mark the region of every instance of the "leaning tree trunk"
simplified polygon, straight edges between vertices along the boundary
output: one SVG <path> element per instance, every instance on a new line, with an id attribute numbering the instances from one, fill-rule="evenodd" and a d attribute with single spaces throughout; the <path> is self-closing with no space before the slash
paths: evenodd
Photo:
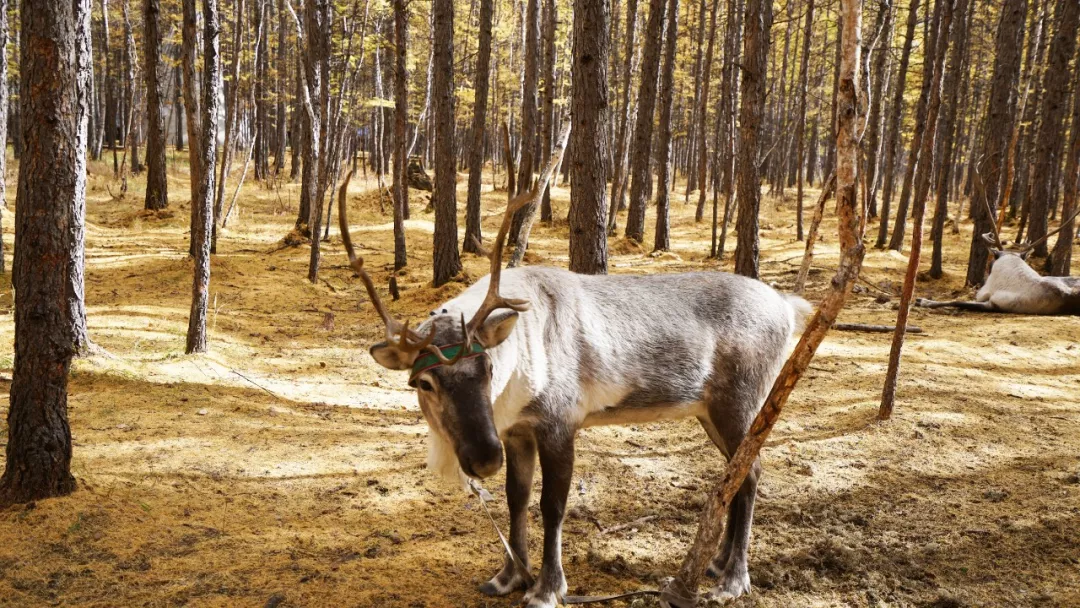
<path id="1" fill-rule="evenodd" d="M 168 205 L 168 200 L 166 168 L 166 139 L 163 108 L 163 94 L 160 71 L 162 36 L 159 20 L 160 16 L 160 0 L 144 0 L 144 69 L 146 81 L 146 100 L 148 129 L 146 157 L 147 163 L 147 181 L 144 207 L 148 210 L 165 209 Z"/>
<path id="2" fill-rule="evenodd" d="M 863 222 L 856 199 L 857 144 L 856 132 L 859 49 L 861 22 L 861 0 L 841 0 L 844 15 L 842 40 L 843 50 L 838 90 L 836 163 L 837 177 L 838 227 L 841 256 L 838 270 L 831 283 L 832 288 L 808 323 L 800 340 L 778 375 L 769 394 L 746 436 L 730 459 L 721 483 L 708 497 L 700 516 L 699 527 L 692 547 L 682 564 L 676 578 L 666 586 L 659 599 L 676 608 L 691 608 L 697 604 L 697 589 L 706 565 L 714 556 L 721 539 L 724 515 L 753 465 L 789 397 L 842 308 L 858 276 L 864 256 L 861 227 Z"/>
<path id="3" fill-rule="evenodd" d="M 906 335 L 906 326 L 917 277 L 921 251 L 924 213 L 929 192 L 935 153 L 938 116 L 941 102 L 942 84 L 947 49 L 950 41 L 949 33 L 953 15 L 954 4 L 965 0 L 938 0 L 943 7 L 938 21 L 934 52 L 927 59 L 932 67 L 933 76 L 928 84 L 929 94 L 925 127 L 926 131 L 921 138 L 921 147 L 915 181 L 912 241 L 891 348 L 878 418 L 883 421 L 889 419 L 893 411 L 902 349 Z"/>
<path id="4" fill-rule="evenodd" d="M 183 35 L 185 71 L 185 105 L 188 109 L 189 135 L 189 153 L 193 167 L 192 194 L 191 248 L 195 260 L 191 304 L 185 352 L 189 354 L 207 351 L 207 331 L 206 327 L 210 274 L 210 244 L 213 221 L 214 165 L 218 128 L 217 122 L 220 75 L 219 41 L 220 25 L 217 0 L 203 0 L 203 60 L 201 102 L 197 104 L 194 79 L 195 39 L 195 0 L 183 0 Z M 197 124 L 196 130 L 192 130 L 191 124 Z"/>
<path id="5" fill-rule="evenodd" d="M 662 251 L 670 249 L 669 221 L 670 192 L 672 187 L 671 171 L 672 125 L 672 106 L 674 90 L 674 77 L 678 32 L 678 10 L 679 0 L 668 0 L 668 13 L 666 18 L 665 53 L 661 75 L 659 119 L 658 148 L 657 160 L 658 174 L 657 216 L 654 243 L 654 251 Z"/>
<path id="6" fill-rule="evenodd" d="M 1076 0 L 1058 0 L 1055 16 L 1057 26 L 1050 44 L 1047 68 L 1044 73 L 1041 100 L 1041 121 L 1035 146 L 1034 160 L 1029 195 L 1029 218 L 1028 241 L 1039 241 L 1032 253 L 1039 258 L 1049 255 L 1046 240 L 1048 217 L 1051 205 L 1051 175 L 1054 171 L 1055 156 L 1061 148 L 1064 137 L 1062 122 L 1067 107 L 1068 87 L 1070 78 L 1069 65 L 1075 51 L 1078 26 L 1080 22 L 1080 3 Z"/>
<path id="7" fill-rule="evenodd" d="M 405 0 L 394 0 L 395 64 L 395 106 L 393 180 L 394 232 L 394 269 L 399 270 L 407 265 L 407 260 L 403 210 L 408 207 L 407 164 L 407 155 L 406 151 L 408 102 L 407 95 L 407 42 L 408 14 Z M 477 230 L 479 235 L 479 192 L 477 192 L 477 205 L 476 214 Z M 489 17 L 488 37 L 490 53 L 490 15 Z M 483 145 L 478 149 L 482 159 Z M 484 0 L 490 5 L 490 0 Z"/>
<path id="8" fill-rule="evenodd" d="M 640 243 L 644 238 L 647 189 L 651 184 L 650 168 L 657 84 L 666 11 L 664 0 L 650 0 L 648 17 L 644 34 L 645 46 L 641 63 L 640 84 L 637 107 L 637 115 L 630 153 L 630 186 L 629 206 L 625 236 Z"/>
<path id="9" fill-rule="evenodd" d="M 735 256 L 735 273 L 757 279 L 759 248 L 758 225 L 760 202 L 760 177 L 759 148 L 767 87 L 766 72 L 772 22 L 772 0 L 747 0 L 744 39 L 742 97 L 739 116 L 740 140 L 738 155 L 738 239 Z"/>
<path id="10" fill-rule="evenodd" d="M 610 8 L 608 3 L 589 0 L 575 0 L 573 8 L 573 53 L 571 97 L 571 115 L 574 124 L 571 131 L 570 154 L 571 191 L 574 202 L 570 210 L 569 269 L 574 272 L 589 274 L 604 274 L 607 270 L 606 184 L 610 168 L 610 155 L 608 139 L 608 60 L 610 45 Z"/>
<path id="11" fill-rule="evenodd" d="M 39 0 L 20 7 L 20 113 L 24 121 L 20 135 L 24 148 L 19 168 L 13 282 L 15 290 L 15 356 L 10 393 L 5 470 L 0 480 L 0 506 L 68 494 L 77 487 L 70 471 L 72 444 L 67 415 L 68 374 L 79 340 L 68 299 L 71 295 L 71 259 L 82 259 L 81 242 L 72 238 L 73 221 L 81 221 L 79 209 L 85 207 L 85 158 L 90 92 L 90 0 Z"/>
<path id="12" fill-rule="evenodd" d="M 471 147 L 469 151 L 469 176 L 466 209 L 466 223 L 464 240 L 461 250 L 472 253 L 481 253 L 480 243 L 482 239 L 481 222 L 481 196 L 484 155 L 485 125 L 490 82 L 491 47 L 492 39 L 493 0 L 481 0 L 479 10 L 479 43 L 474 83 L 474 105 L 471 135 Z"/>
<path id="13" fill-rule="evenodd" d="M 433 74 L 432 89 L 433 101 L 435 172 L 432 202 L 435 212 L 435 223 L 433 251 L 434 286 L 441 286 L 462 271 L 462 267 L 457 247 L 455 135 L 455 97 L 453 75 L 454 10 L 452 0 L 433 0 Z"/>

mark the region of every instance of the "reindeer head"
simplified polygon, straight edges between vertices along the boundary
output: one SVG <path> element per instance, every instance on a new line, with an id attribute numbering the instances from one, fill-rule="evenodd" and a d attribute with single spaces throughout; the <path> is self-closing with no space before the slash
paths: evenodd
<path id="1" fill-rule="evenodd" d="M 528 300 L 501 297 L 499 291 L 503 248 L 514 212 L 539 199 L 562 155 L 569 133 L 569 124 L 560 135 L 560 143 L 533 190 L 520 195 L 509 202 L 490 255 L 491 267 L 488 290 L 476 313 L 468 321 L 445 314 L 435 314 L 416 331 L 390 316 L 383 305 L 363 264 L 363 259 L 356 256 L 348 229 L 346 191 L 352 172 L 345 178 L 339 192 L 339 222 L 343 243 L 353 268 L 363 281 L 370 299 L 386 328 L 386 340 L 371 347 L 370 354 L 381 366 L 394 370 L 410 370 L 409 385 L 416 389 L 420 407 L 431 430 L 433 454 L 452 451 L 462 472 L 472 477 L 484 478 L 495 474 L 503 464 L 502 446 L 495 426 L 491 393 L 492 361 L 486 351 L 497 346 L 507 339 L 516 325 L 519 313 L 530 309 Z M 447 462 L 432 462 L 428 464 L 447 473 Z"/>

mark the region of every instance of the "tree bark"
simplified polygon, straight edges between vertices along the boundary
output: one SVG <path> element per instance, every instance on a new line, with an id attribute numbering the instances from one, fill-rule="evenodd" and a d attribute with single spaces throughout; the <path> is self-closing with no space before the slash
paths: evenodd
<path id="1" fill-rule="evenodd" d="M 201 103 L 197 103 L 194 76 L 196 17 L 195 0 L 183 0 L 183 32 L 185 80 L 185 97 L 188 110 L 189 136 L 189 154 L 193 168 L 191 237 L 194 266 L 192 297 L 185 352 L 189 354 L 208 351 L 206 325 L 210 275 L 210 244 L 213 221 L 214 166 L 218 129 L 217 123 L 220 74 L 219 40 L 220 24 L 217 0 L 203 0 L 203 62 L 201 94 Z"/>
<path id="2" fill-rule="evenodd" d="M 147 210 L 165 209 L 168 205 L 168 186 L 166 172 L 166 140 L 163 107 L 163 96 L 160 69 L 162 35 L 159 21 L 160 17 L 160 0 L 144 0 L 144 69 L 146 80 L 146 99 L 148 131 L 146 156 L 147 162 L 147 181 L 144 205 Z"/>
<path id="3" fill-rule="evenodd" d="M 625 236 L 640 243 L 644 240 L 644 233 L 647 191 L 651 181 L 650 167 L 658 75 L 666 14 L 664 0 L 650 0 L 648 17 L 644 34 L 645 45 L 641 66 L 640 86 L 637 105 L 638 109 L 630 153 L 631 168 L 629 206 Z"/>
<path id="4" fill-rule="evenodd" d="M 679 0 L 668 0 L 668 13 L 666 19 L 665 52 L 661 77 L 659 97 L 659 124 L 657 160 L 658 176 L 657 216 L 654 243 L 654 251 L 665 251 L 670 249 L 669 220 L 670 195 L 672 187 L 672 110 L 674 90 L 674 75 L 678 37 L 678 10 Z"/>
<path id="5" fill-rule="evenodd" d="M 82 259 L 81 242 L 71 238 L 73 223 L 82 219 L 77 210 L 85 205 L 85 158 L 90 90 L 90 8 L 88 0 L 42 0 L 20 6 L 20 113 L 25 120 L 20 136 L 24 147 L 19 169 L 13 283 L 15 291 L 15 355 L 10 394 L 5 470 L 0 480 L 0 506 L 69 494 L 77 487 L 70 471 L 72 444 L 67 415 L 68 377 L 71 361 L 79 347 L 71 305 L 71 259 Z"/>
<path id="6" fill-rule="evenodd" d="M 1048 256 L 1048 249 L 1045 238 L 1051 202 L 1051 176 L 1054 172 L 1055 157 L 1062 146 L 1064 135 L 1062 122 L 1067 106 L 1068 88 L 1070 80 L 1069 65 L 1075 51 L 1078 26 L 1080 22 L 1080 3 L 1075 0 L 1058 0 L 1055 15 L 1057 25 L 1049 47 L 1049 55 L 1044 73 L 1041 98 L 1041 120 L 1035 146 L 1029 194 L 1029 218 L 1028 241 L 1040 241 L 1032 251 L 1036 257 Z"/>
<path id="7" fill-rule="evenodd" d="M 481 220 L 481 203 L 482 173 L 484 161 L 485 122 L 487 117 L 487 104 L 489 95 L 493 12 L 493 0 L 480 0 L 479 17 L 479 42 L 474 83 L 474 106 L 471 136 L 471 147 L 469 151 L 469 177 L 466 210 L 466 226 L 462 250 L 471 253 L 481 253 L 480 243 L 482 239 Z"/>
<path id="8" fill-rule="evenodd" d="M 586 274 L 605 274 L 607 270 L 606 189 L 611 160 L 608 139 L 608 60 L 610 49 L 610 8 L 608 3 L 591 0 L 575 0 L 573 7 L 573 53 L 571 99 L 571 116 L 574 124 L 571 130 L 570 153 L 571 192 L 574 202 L 570 210 L 569 267 L 571 271 Z"/>
<path id="9" fill-rule="evenodd" d="M 435 163 L 434 188 L 432 202 L 435 212 L 435 224 L 433 250 L 434 277 L 433 282 L 436 287 L 443 285 L 461 272 L 462 268 L 457 247 L 455 133 L 455 97 L 453 75 L 454 10 L 452 0 L 433 0 L 433 77 L 432 88 L 435 132 L 434 147 Z M 523 145 L 521 153 L 526 154 L 527 147 Z"/>
<path id="10" fill-rule="evenodd" d="M 770 45 L 770 32 L 772 24 L 772 0 L 747 0 L 744 38 L 742 96 L 739 115 L 740 139 L 738 154 L 738 238 L 735 256 L 735 273 L 757 279 L 759 248 L 758 225 L 760 202 L 760 167 L 759 152 L 767 86 L 766 69 Z"/>

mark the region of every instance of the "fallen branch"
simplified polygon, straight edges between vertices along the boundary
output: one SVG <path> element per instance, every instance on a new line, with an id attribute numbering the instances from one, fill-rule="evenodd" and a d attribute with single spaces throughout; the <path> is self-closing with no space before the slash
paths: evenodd
<path id="1" fill-rule="evenodd" d="M 895 326 L 889 325 L 881 325 L 850 323 L 837 323 L 832 327 L 839 331 L 866 332 L 867 333 L 893 333 L 895 330 Z M 907 333 L 912 333 L 919 334 L 923 333 L 923 328 L 914 326 L 907 326 Z"/>
<path id="2" fill-rule="evenodd" d="M 645 523 L 652 521 L 659 517 L 655 514 L 651 514 L 635 519 L 635 520 L 600 530 L 601 534 L 609 534 L 627 529 L 633 528 Z"/>

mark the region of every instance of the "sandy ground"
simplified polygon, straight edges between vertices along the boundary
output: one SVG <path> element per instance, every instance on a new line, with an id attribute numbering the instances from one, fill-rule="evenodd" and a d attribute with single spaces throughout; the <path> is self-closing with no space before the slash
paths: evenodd
<path id="1" fill-rule="evenodd" d="M 308 247 L 278 248 L 293 222 L 298 186 L 244 186 L 238 215 L 222 236 L 220 254 L 213 260 L 209 355 L 182 356 L 193 266 L 187 258 L 187 170 L 174 158 L 170 183 L 173 215 L 142 216 L 142 180 L 120 201 L 110 199 L 105 165 L 93 165 L 88 218 L 87 302 L 91 338 L 108 353 L 77 361 L 72 374 L 70 409 L 78 490 L 71 496 L 0 512 L 0 606 L 510 606 L 516 598 L 485 599 L 474 590 L 501 565 L 499 542 L 474 500 L 440 486 L 424 470 L 426 426 L 402 375 L 379 368 L 365 352 L 383 331 L 349 269 L 334 229 L 318 286 L 305 282 Z M 926 333 L 908 338 L 895 418 L 876 423 L 889 335 L 831 333 L 766 447 L 750 567 L 755 591 L 736 606 L 1080 606 L 1080 320 L 914 310 L 912 318 Z M 694 420 L 591 429 L 580 434 L 575 482 L 564 538 L 564 558 L 571 592 L 601 593 L 651 587 L 675 571 L 694 533 L 698 509 L 724 461 Z M 486 272 L 486 260 L 466 254 L 463 280 L 435 290 L 430 285 L 432 217 L 422 193 L 413 192 L 408 237 L 410 267 L 399 276 L 403 298 L 391 310 L 415 320 Z M 732 267 L 707 260 L 708 227 L 696 224 L 679 191 L 673 208 L 673 252 L 655 258 L 615 240 L 611 272 L 643 273 Z M 906 256 L 870 250 L 861 284 L 840 321 L 891 324 Z M 793 238 L 793 200 L 764 199 L 762 278 L 790 290 L 802 247 Z M 380 213 L 372 182 L 356 182 L 350 201 L 355 239 L 383 286 L 392 257 L 391 217 Z M 971 296 L 961 286 L 970 224 L 947 235 L 947 278 L 919 286 L 920 296 Z M 567 227 L 536 226 L 529 264 L 565 265 Z M 0 301 L 0 364 L 4 396 L 9 388 L 13 332 L 10 284 L 5 276 Z M 819 298 L 837 260 L 835 223 L 827 222 L 808 296 Z M 485 203 L 485 234 L 493 235 L 505 194 L 487 193 Z M 533 560 L 539 563 L 539 512 L 533 506 Z M 565 218 L 568 191 L 555 189 L 556 218 Z M 653 516 L 643 523 L 610 534 L 600 529 Z M 501 476 L 487 485 L 501 499 Z M 495 516 L 505 522 L 505 506 L 499 500 Z"/>

